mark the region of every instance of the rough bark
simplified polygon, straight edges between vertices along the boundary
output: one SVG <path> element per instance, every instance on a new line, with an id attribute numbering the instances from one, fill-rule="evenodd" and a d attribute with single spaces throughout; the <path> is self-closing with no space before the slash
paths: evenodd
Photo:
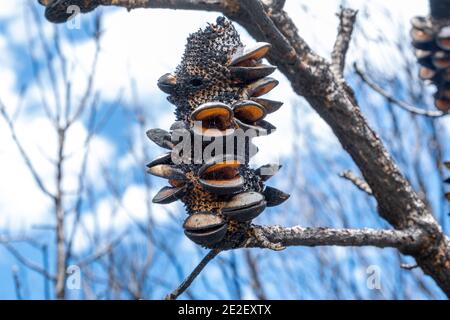
<path id="1" fill-rule="evenodd" d="M 312 228 L 296 226 L 288 228 L 277 226 L 254 226 L 254 232 L 258 235 L 249 239 L 245 246 L 247 248 L 253 247 L 266 248 L 264 240 L 268 240 L 271 243 L 279 244 L 284 247 L 293 246 L 373 246 L 381 248 L 389 247 L 412 251 L 416 250 L 422 244 L 423 238 L 420 230 L 409 230 L 405 231 L 401 230 L 378 230 L 365 228 L 363 229 L 345 229 L 323 228 Z"/>
<path id="2" fill-rule="evenodd" d="M 335 74 L 337 78 L 342 79 L 345 66 L 345 62 L 346 54 L 348 50 L 352 35 L 353 31 L 354 24 L 356 19 L 357 12 L 351 9 L 342 9 L 339 15 L 340 23 L 338 29 L 338 33 L 331 56 L 332 62 L 332 70 Z"/>

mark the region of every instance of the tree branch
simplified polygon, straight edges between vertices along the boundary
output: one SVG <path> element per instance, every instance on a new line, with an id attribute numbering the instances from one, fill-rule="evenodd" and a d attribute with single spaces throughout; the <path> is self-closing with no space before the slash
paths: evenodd
<path id="1" fill-rule="evenodd" d="M 242 246 L 246 248 L 268 248 L 267 243 L 260 240 L 261 236 L 273 244 L 278 244 L 285 247 L 290 246 L 371 246 L 382 248 L 391 247 L 411 251 L 416 250 L 423 242 L 422 235 L 419 230 L 391 230 L 361 229 L 350 229 L 318 228 L 303 227 L 297 226 L 287 228 L 279 226 L 253 226 L 254 233 L 259 236 L 250 237 Z"/>
<path id="2" fill-rule="evenodd" d="M 6 107 L 0 99 L 0 113 L 3 118 L 7 124 L 13 140 L 14 141 L 19 152 L 22 158 L 36 183 L 41 191 L 48 197 L 53 200 L 55 199 L 55 195 L 50 192 L 45 186 L 42 179 L 39 175 L 27 153 L 23 147 L 16 133 L 15 127 L 11 119 L 6 112 Z"/>
<path id="3" fill-rule="evenodd" d="M 245 253 L 245 257 L 247 264 L 249 268 L 249 272 L 252 280 L 252 284 L 251 285 L 254 291 L 256 298 L 260 300 L 267 300 L 267 296 L 264 289 L 263 283 L 260 278 L 260 274 L 258 266 L 257 259 L 254 258 L 250 250 L 246 250 Z"/>
<path id="4" fill-rule="evenodd" d="M 340 23 L 338 29 L 338 33 L 331 56 L 332 62 L 331 68 L 337 78 L 343 78 L 343 75 L 345 64 L 346 55 L 349 47 L 353 30 L 354 24 L 356 20 L 357 11 L 347 8 L 341 7 L 341 10 L 339 14 Z"/>
<path id="5" fill-rule="evenodd" d="M 363 191 L 369 195 L 372 195 L 372 191 L 369 185 L 362 179 L 358 177 L 352 172 L 349 170 L 340 173 L 340 177 L 341 177 L 350 181 L 358 188 L 362 191 Z"/>
<path id="6" fill-rule="evenodd" d="M 423 244 L 424 239 L 421 234 L 420 230 L 393 230 L 355 229 L 313 228 L 296 226 L 288 228 L 277 226 L 260 226 L 254 225 L 252 228 L 252 236 L 242 243 L 241 248 L 261 248 L 275 250 L 281 250 L 289 246 L 373 246 L 381 248 L 391 247 L 399 249 L 403 251 L 414 252 Z M 220 252 L 220 249 L 213 249 L 206 255 L 195 269 L 191 273 L 173 292 L 166 296 L 165 300 L 174 300 L 186 290 L 209 262 Z"/>
<path id="7" fill-rule="evenodd" d="M 201 272 L 211 260 L 215 258 L 220 252 L 222 250 L 218 249 L 213 249 L 205 256 L 197 266 L 185 280 L 173 291 L 165 297 L 165 300 L 174 300 L 186 290 L 191 284 L 194 280 Z"/>
<path id="8" fill-rule="evenodd" d="M 22 294 L 22 289 L 21 280 L 19 276 L 19 271 L 16 265 L 15 264 L 12 268 L 12 272 L 15 290 L 16 294 L 16 298 L 17 300 L 21 300 L 23 299 Z"/>
<path id="9" fill-rule="evenodd" d="M 359 67 L 355 62 L 354 67 L 356 73 L 360 78 L 364 82 L 371 88 L 385 98 L 390 102 L 413 114 L 421 115 L 429 117 L 441 117 L 447 114 L 441 111 L 425 110 L 421 108 L 418 108 L 410 104 L 403 101 L 398 100 L 393 97 L 382 88 L 370 79 Z"/>
<path id="10" fill-rule="evenodd" d="M 108 6 L 115 6 L 124 7 L 130 10 L 140 8 L 151 8 L 174 9 L 194 10 L 213 11 L 225 11 L 230 12 L 234 10 L 238 10 L 239 6 L 238 1 L 230 0 L 221 1 L 219 0 L 173 0 L 169 1 L 165 0 L 99 0 L 98 2 L 103 5 Z"/>
<path id="11" fill-rule="evenodd" d="M 1 244 L 15 257 L 17 261 L 24 265 L 25 267 L 38 273 L 42 275 L 47 279 L 54 281 L 56 281 L 56 276 L 55 276 L 51 274 L 45 269 L 24 257 L 25 256 L 21 255 L 19 251 L 7 241 L 2 241 L 2 239 L 0 239 L 0 244 Z"/>
<path id="12" fill-rule="evenodd" d="M 124 239 L 126 231 L 121 234 L 117 238 L 110 242 L 102 248 L 97 251 L 93 254 L 84 258 L 75 264 L 81 268 L 98 260 L 104 256 L 112 252 L 113 249 L 120 244 L 120 242 Z"/>

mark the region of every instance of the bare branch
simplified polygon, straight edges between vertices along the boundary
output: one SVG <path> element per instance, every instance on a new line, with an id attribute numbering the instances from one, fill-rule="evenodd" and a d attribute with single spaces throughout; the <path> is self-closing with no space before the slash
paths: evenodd
<path id="1" fill-rule="evenodd" d="M 89 97 L 93 96 L 92 95 L 92 91 L 94 86 L 94 81 L 96 73 L 98 61 L 99 56 L 101 47 L 100 46 L 102 32 L 101 31 L 101 16 L 96 17 L 94 41 L 95 45 L 95 50 L 93 60 L 87 81 L 87 84 L 79 104 L 72 117 L 72 118 L 68 119 L 66 124 L 66 128 L 67 128 L 80 117 L 83 113 L 87 105 Z M 70 104 L 67 105 L 70 106 Z"/>
<path id="2" fill-rule="evenodd" d="M 266 13 L 262 4 L 259 0 L 242 0 L 242 5 L 246 10 L 249 14 L 251 12 L 254 19 L 258 22 L 257 26 L 261 32 L 263 32 L 266 38 L 273 43 L 277 43 L 278 48 L 283 54 L 283 56 L 289 57 L 291 61 L 294 56 L 295 56 L 295 52 L 288 40 L 276 27 L 274 23 Z"/>
<path id="3" fill-rule="evenodd" d="M 180 295 L 190 286 L 193 281 L 201 272 L 211 260 L 215 258 L 220 252 L 220 250 L 218 249 L 213 249 L 205 256 L 197 266 L 191 273 L 173 292 L 169 294 L 164 298 L 167 300 L 175 300 Z"/>
<path id="4" fill-rule="evenodd" d="M 231 11 L 234 6 L 235 11 L 239 6 L 239 5 L 236 1 L 232 0 L 216 1 L 218 0 L 173 0 L 169 1 L 165 0 L 100 0 L 99 3 L 106 6 L 117 6 L 126 8 L 129 10 L 140 8 L 152 8 L 175 9 L 195 10 L 216 11 L 222 11 L 228 7 Z"/>
<path id="5" fill-rule="evenodd" d="M 42 253 L 42 263 L 44 270 L 49 270 L 49 264 L 48 245 L 44 244 L 41 249 Z M 43 277 L 44 287 L 44 296 L 46 300 L 50 299 L 50 287 L 49 278 L 47 277 Z"/>
<path id="6" fill-rule="evenodd" d="M 82 267 L 89 264 L 94 262 L 106 255 L 112 252 L 113 249 L 124 239 L 126 232 L 123 232 L 122 234 L 105 246 L 96 252 L 92 255 L 85 258 L 77 263 L 78 267 Z"/>
<path id="7" fill-rule="evenodd" d="M 7 241 L 2 241 L 2 239 L 0 239 L 0 244 L 1 244 L 22 264 L 29 269 L 34 271 L 53 281 L 56 281 L 56 277 L 48 272 L 47 270 L 38 265 L 24 257 L 16 248 Z"/>
<path id="8" fill-rule="evenodd" d="M 267 297 L 264 290 L 263 284 L 260 278 L 260 274 L 258 268 L 257 260 L 252 255 L 250 250 L 246 250 L 248 251 L 245 251 L 245 256 L 247 264 L 249 268 L 250 275 L 252 280 L 252 286 L 256 295 L 257 299 L 261 300 L 265 300 L 268 298 Z"/>
<path id="9" fill-rule="evenodd" d="M 388 101 L 397 105 L 403 109 L 411 113 L 424 116 L 431 117 L 441 117 L 447 114 L 441 111 L 425 110 L 421 108 L 418 108 L 408 103 L 399 100 L 393 97 L 382 88 L 370 79 L 359 67 L 355 62 L 354 67 L 356 73 L 360 78 L 364 82 L 376 92 L 385 97 Z"/>
<path id="10" fill-rule="evenodd" d="M 338 32 L 332 53 L 331 55 L 332 61 L 331 69 L 335 74 L 337 78 L 343 78 L 343 74 L 345 66 L 345 61 L 354 26 L 356 19 L 357 11 L 353 10 L 349 8 L 341 8 L 339 15 L 340 23 L 338 28 Z"/>
<path id="11" fill-rule="evenodd" d="M 269 241 L 273 244 L 281 245 L 285 247 L 290 246 L 373 246 L 381 248 L 391 247 L 409 251 L 410 250 L 414 251 L 421 244 L 422 240 L 420 232 L 415 230 L 406 231 L 398 230 L 353 229 L 313 228 L 296 226 L 288 228 L 277 226 L 254 226 L 254 231 L 261 234 Z M 250 237 L 242 246 L 248 248 L 250 247 L 268 248 L 267 243 L 261 240 L 257 237 Z"/>
<path id="12" fill-rule="evenodd" d="M 66 257 L 66 248 L 65 241 L 66 243 L 65 224 L 65 211 L 63 202 L 64 200 L 63 182 L 64 176 L 63 164 L 65 159 L 64 155 L 66 143 L 66 136 L 67 132 L 66 129 L 58 128 L 57 135 L 58 138 L 57 149 L 56 172 L 55 181 L 56 192 L 54 200 L 54 211 L 56 222 L 56 282 L 55 286 L 56 296 L 57 299 L 63 299 L 65 295 L 66 266 L 67 262 Z"/>
<path id="13" fill-rule="evenodd" d="M 16 295 L 17 300 L 21 300 L 23 299 L 22 294 L 22 288 L 21 281 L 19 277 L 19 271 L 17 266 L 15 264 L 12 268 L 12 272 L 14 284 Z"/>
<path id="14" fill-rule="evenodd" d="M 31 160 L 22 145 L 16 134 L 15 128 L 13 123 L 7 113 L 6 108 L 2 101 L 0 99 L 0 113 L 6 122 L 9 128 L 12 137 L 20 153 L 22 158 L 33 177 L 36 183 L 42 192 L 53 200 L 56 199 L 54 195 L 48 191 L 43 182 L 37 171 L 33 165 Z"/>
<path id="15" fill-rule="evenodd" d="M 340 173 L 340 177 L 344 178 L 350 181 L 357 187 L 361 190 L 368 194 L 368 195 L 372 195 L 372 191 L 369 185 L 362 179 L 358 177 L 352 172 L 349 170 Z"/>

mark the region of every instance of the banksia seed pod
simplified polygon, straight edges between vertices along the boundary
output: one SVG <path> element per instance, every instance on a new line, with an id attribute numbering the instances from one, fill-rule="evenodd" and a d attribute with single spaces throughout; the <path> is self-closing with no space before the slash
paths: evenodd
<path id="1" fill-rule="evenodd" d="M 411 19 L 412 28 L 410 33 L 412 40 L 412 44 L 416 49 L 415 54 L 419 64 L 421 65 L 419 72 L 419 76 L 421 79 L 429 82 L 436 86 L 437 90 L 434 96 L 436 108 L 444 112 L 450 112 L 450 25 L 441 23 L 433 23 L 431 18 L 425 17 L 415 17 Z"/>
<path id="2" fill-rule="evenodd" d="M 64 23 L 75 14 L 80 12 L 83 13 L 87 13 L 94 10 L 99 4 L 99 0 L 38 0 L 38 2 L 46 7 L 45 13 L 45 17 L 51 22 L 56 23 Z M 72 8 L 79 10 L 79 12 L 70 9 L 71 6 L 73 6 Z"/>
<path id="3" fill-rule="evenodd" d="M 216 22 L 189 36 L 182 60 L 174 74 L 164 74 L 158 81 L 158 87 L 168 95 L 168 101 L 175 105 L 176 120 L 169 130 L 151 129 L 146 134 L 156 145 L 171 150 L 147 164 L 149 174 L 168 179 L 170 185 L 162 188 L 153 199 L 154 203 L 166 204 L 179 199 L 185 204 L 188 216 L 183 225 L 187 237 L 199 245 L 210 248 L 238 246 L 249 236 L 251 221 L 268 207 L 278 205 L 288 199 L 289 195 L 277 189 L 265 186 L 265 182 L 280 169 L 281 165 L 271 164 L 255 169 L 250 168 L 249 160 L 258 151 L 251 141 L 253 137 L 269 134 L 276 128 L 264 119 L 269 114 L 278 110 L 283 103 L 262 98 L 261 96 L 273 89 L 278 83 L 275 79 L 268 77 L 276 68 L 261 62 L 271 47 L 269 43 L 259 43 L 250 47 L 244 47 L 237 32 L 231 22 L 220 16 Z"/>

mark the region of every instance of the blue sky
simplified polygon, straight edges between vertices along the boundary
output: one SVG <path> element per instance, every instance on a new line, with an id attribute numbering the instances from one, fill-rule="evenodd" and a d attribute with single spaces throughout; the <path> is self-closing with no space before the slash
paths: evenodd
<path id="1" fill-rule="evenodd" d="M 143 250 L 144 239 L 138 231 L 147 221 L 145 180 L 154 194 L 164 181 L 147 178 L 128 147 L 130 140 L 136 153 L 141 152 L 141 140 L 148 160 L 162 152 L 145 140 L 145 136 L 133 117 L 133 109 L 138 105 L 143 111 L 148 127 L 168 128 L 173 120 L 173 108 L 157 88 L 156 81 L 161 75 L 174 69 L 179 61 L 188 34 L 216 19 L 218 13 L 160 10 L 136 10 L 128 13 L 125 9 L 101 8 L 103 15 L 103 37 L 94 87 L 100 96 L 97 108 L 99 115 L 107 113 L 112 104 L 115 112 L 92 142 L 87 173 L 92 188 L 93 202 L 83 205 L 82 216 L 84 230 L 75 236 L 75 251 L 82 257 L 89 255 L 125 230 L 133 230 L 121 250 Z M 269 119 L 278 129 L 273 135 L 258 139 L 259 153 L 254 160 L 255 165 L 278 160 L 285 166 L 271 184 L 296 195 L 280 208 L 267 210 L 257 222 L 293 225 L 356 227 L 389 227 L 376 214 L 376 203 L 336 175 L 341 171 L 356 168 L 325 123 L 293 92 L 285 78 L 278 71 L 275 75 L 281 84 L 267 97 L 285 101 L 285 105 Z M 412 297 L 425 298 L 419 293 L 415 294 L 415 278 L 421 271 L 399 271 L 395 250 L 380 250 L 369 248 L 290 248 L 282 253 L 251 251 L 260 258 L 260 265 L 270 298 L 401 298 L 406 289 Z M 0 97 L 10 114 L 21 111 L 15 122 L 18 135 L 47 186 L 51 189 L 54 172 L 49 157 L 54 155 L 56 143 L 53 130 L 42 109 L 40 92 L 44 92 L 46 99 L 53 102 L 50 80 L 43 71 L 49 61 L 57 71 L 61 67 L 53 55 L 48 59 L 35 43 L 39 35 L 30 22 L 30 1 L 0 2 Z M 353 61 L 370 60 L 373 75 L 396 76 L 399 82 L 389 88 L 401 98 L 406 89 L 401 85 L 405 75 L 397 73 L 404 57 L 398 55 L 395 42 L 398 36 L 407 34 L 407 29 L 399 29 L 398 25 L 406 26 L 411 15 L 427 13 L 427 0 L 416 0 L 406 7 L 398 2 L 388 3 L 378 0 L 364 8 L 365 1 L 345 1 L 350 7 L 359 9 L 360 31 L 356 35 L 347 60 L 350 82 L 357 84 L 350 71 Z M 36 225 L 52 224 L 53 218 L 49 210 L 51 204 L 39 191 L 19 155 L 2 118 L 0 124 L 0 178 L 0 234 L 15 236 L 30 235 L 41 243 L 49 243 L 50 265 L 54 262 L 51 231 L 36 229 Z M 149 279 L 148 298 L 160 298 L 194 267 L 204 253 L 185 238 L 180 230 L 184 215 L 180 203 L 168 207 L 154 205 L 151 210 L 156 236 L 170 245 L 178 254 L 180 268 L 174 267 L 165 254 L 158 251 L 143 253 L 155 255 Z M 192 290 L 196 297 L 211 298 L 254 298 L 247 281 L 248 271 L 244 265 L 242 252 L 229 252 L 207 268 Z M 314 1 L 305 11 L 301 1 L 287 0 L 286 9 L 298 24 L 301 35 L 322 55 L 329 57 L 336 32 L 339 0 Z M 62 49 L 69 63 L 74 101 L 80 101 L 93 58 L 94 47 L 90 37 L 95 13 L 81 17 L 82 30 L 72 30 L 63 25 L 56 27 L 62 39 Z M 394 124 L 406 129 L 411 123 L 411 116 L 398 109 L 389 114 L 389 105 L 366 88 L 358 87 L 357 92 L 363 111 L 385 141 L 392 139 Z M 42 277 L 20 265 L 6 249 L 0 246 L 0 299 L 15 299 L 12 271 L 16 266 L 24 284 L 23 293 L 28 298 L 44 298 Z M 87 115 L 69 130 L 67 173 L 63 186 L 68 190 L 76 190 L 88 120 Z M 366 268 L 371 263 L 379 265 L 386 277 L 384 294 L 369 292 L 365 286 Z M 439 182 L 428 157 L 424 155 L 421 164 L 427 184 L 433 192 Z M 106 166 L 117 184 L 121 203 L 114 202 L 108 183 L 100 174 Z M 30 260 L 41 263 L 42 257 L 39 251 L 27 244 L 19 243 L 15 247 Z M 244 284 L 241 289 L 233 288 L 233 273 L 224 272 L 220 265 L 225 263 L 235 266 Z M 387 146 L 406 172 L 412 164 L 402 158 L 402 148 L 395 144 Z M 444 297 L 429 278 L 423 281 L 436 299 Z M 450 134 L 450 124 L 446 118 L 436 123 L 443 136 Z M 50 44 L 54 33 L 54 25 L 44 22 L 44 34 Z M 441 217 L 447 209 L 439 207 L 439 192 L 432 203 Z M 243 29 L 237 26 L 244 43 L 254 42 Z M 427 120 L 419 119 L 420 123 L 429 137 L 431 130 Z M 356 279 L 356 288 L 345 288 L 346 278 Z M 87 234 L 97 234 L 101 240 L 93 246 Z M 417 137 L 405 135 L 400 144 L 415 142 Z M 324 190 L 335 195 L 325 202 L 320 200 Z M 77 290 L 69 292 L 72 298 L 85 298 Z M 276 283 L 290 283 L 294 287 L 287 291 Z M 34 78 L 31 66 L 32 60 L 36 64 L 38 77 Z M 338 274 L 332 272 L 335 263 L 343 265 Z M 389 39 L 386 43 L 376 43 L 381 34 Z M 333 216 L 339 208 L 345 208 L 345 215 Z M 162 276 L 169 280 L 167 285 L 157 284 Z M 318 256 L 319 251 L 326 261 L 327 271 Z M 42 19 L 43 8 L 33 3 L 39 14 Z M 441 219 L 448 234 L 448 219 Z M 422 99 L 429 104 L 431 98 L 431 93 Z M 68 197 L 67 206 L 72 206 L 74 199 Z M 137 93 L 138 101 L 133 100 L 133 89 Z M 93 267 L 94 271 L 103 277 L 102 271 Z M 294 271 L 280 273 L 278 268 Z M 447 145 L 445 151 L 450 158 L 450 151 Z M 386 18 L 386 9 L 392 16 Z M 381 107 L 374 111 L 373 104 Z"/>

